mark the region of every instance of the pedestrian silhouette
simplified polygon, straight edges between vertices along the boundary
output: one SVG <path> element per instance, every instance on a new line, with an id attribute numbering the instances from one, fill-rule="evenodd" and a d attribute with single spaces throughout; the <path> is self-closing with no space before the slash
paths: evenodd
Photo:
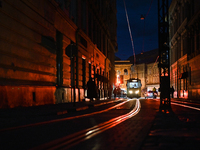
<path id="1" fill-rule="evenodd" d="M 121 96 L 121 90 L 119 86 L 117 88 L 117 95 L 119 99 Z"/>
<path id="2" fill-rule="evenodd" d="M 121 95 L 121 90 L 119 86 L 118 86 L 116 87 L 115 88 L 113 92 L 114 94 L 114 100 L 116 97 L 116 95 L 119 99 Z"/>
<path id="3" fill-rule="evenodd" d="M 170 88 L 171 96 L 173 99 L 174 97 L 174 90 L 173 85 L 171 89 Z"/>
<path id="4" fill-rule="evenodd" d="M 115 87 L 113 92 L 114 96 L 114 99 L 116 99 L 117 91 L 117 87 Z"/>
<path id="5" fill-rule="evenodd" d="M 109 84 L 108 91 L 108 95 L 109 99 L 111 99 L 112 91 L 113 89 L 111 84 Z"/>
<path id="6" fill-rule="evenodd" d="M 156 88 L 154 86 L 153 91 L 154 92 L 156 92 Z"/>
<path id="7" fill-rule="evenodd" d="M 93 102 L 93 98 L 97 98 L 97 91 L 96 93 L 97 89 L 96 91 L 96 85 L 94 79 L 90 78 L 88 82 L 87 83 L 87 98 L 89 98 L 91 102 L 92 100 Z"/>

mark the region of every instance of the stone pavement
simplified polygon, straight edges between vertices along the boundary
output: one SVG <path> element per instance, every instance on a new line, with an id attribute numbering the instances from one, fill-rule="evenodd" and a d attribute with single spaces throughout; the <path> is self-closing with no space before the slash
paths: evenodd
<path id="1" fill-rule="evenodd" d="M 148 126 L 148 129 L 144 129 L 150 131 L 144 131 L 148 133 L 146 137 L 143 137 L 145 141 L 139 141 L 141 146 L 136 148 L 142 150 L 153 150 L 178 149 L 196 150 L 200 149 L 200 121 L 194 119 L 195 118 L 200 117 L 196 111 L 192 114 L 181 114 L 180 110 L 172 108 L 172 110 L 167 113 L 157 112 L 154 119 L 152 123 L 146 123 L 149 125 L 152 124 L 151 127 Z M 112 100 L 99 100 L 101 101 L 87 102 L 77 102 L 74 106 L 74 103 L 68 103 L 52 105 L 38 106 L 22 108 L 4 109 L 0 109 L 0 129 L 13 125 L 17 122 L 21 122 L 22 120 L 26 120 L 30 118 L 52 115 L 59 115 L 67 113 L 73 111 L 78 111 L 86 109 L 100 105 L 102 103 L 107 103 Z M 181 116 L 187 116 L 185 120 Z M 195 101 L 187 100 L 186 101 L 193 102 Z M 178 100 L 177 98 L 172 100 Z M 191 120 L 186 120 L 189 118 Z M 191 118 L 193 117 L 193 121 Z"/>
<path id="2" fill-rule="evenodd" d="M 72 103 L 68 103 L 54 104 L 36 106 L 28 107 L 21 107 L 6 109 L 0 109 L 0 130 L 4 128 L 8 128 L 14 126 L 18 126 L 33 123 L 35 123 L 39 121 L 46 121 L 53 118 L 51 117 L 53 116 L 58 117 L 59 115 L 62 116 L 62 114 L 66 114 L 71 112 L 75 112 L 83 110 L 88 109 L 91 107 L 94 107 L 115 101 L 112 99 L 113 100 L 107 99 L 100 99 L 102 100 L 96 100 L 91 102 L 89 101 Z"/>
<path id="3" fill-rule="evenodd" d="M 172 109 L 166 113 L 158 111 L 156 115 L 152 126 L 148 135 L 144 141 L 140 150 L 193 150 L 199 150 L 200 148 L 200 130 L 199 111 L 193 110 L 188 110 L 188 112 L 182 109 L 178 108 L 175 107 L 177 106 L 171 105 Z M 192 100 L 185 100 L 185 101 L 194 103 L 194 102 L 198 103 L 198 101 Z M 171 99 L 173 100 L 180 101 L 180 99 Z"/>

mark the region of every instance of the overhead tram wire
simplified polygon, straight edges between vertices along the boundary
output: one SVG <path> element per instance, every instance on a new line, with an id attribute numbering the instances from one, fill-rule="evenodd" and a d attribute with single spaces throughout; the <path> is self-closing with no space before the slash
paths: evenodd
<path id="1" fill-rule="evenodd" d="M 125 0 L 122 1 L 124 1 L 124 5 L 126 16 L 128 27 L 130 35 L 133 52 L 134 58 L 134 66 L 136 63 L 136 58 L 135 54 L 134 45 L 133 41 L 132 34 L 129 21 L 128 14 L 127 12 Z M 150 10 L 153 2 L 153 0 L 152 0 L 148 11 L 144 18 L 146 18 L 149 13 Z M 144 50 L 144 37 L 143 38 L 143 48 L 142 53 Z M 144 33 L 143 35 L 144 36 Z"/>
<path id="2" fill-rule="evenodd" d="M 148 15 L 150 11 L 153 1 L 154 0 L 152 0 L 150 6 L 146 15 L 145 16 L 141 15 L 141 20 L 144 20 L 144 24 L 143 37 L 143 42 L 141 55 L 142 54 L 144 53 L 144 42 L 145 28 L 145 19 Z"/>
<path id="3" fill-rule="evenodd" d="M 128 27 L 130 35 L 132 46 L 134 58 L 134 66 L 136 62 L 136 60 L 135 53 L 133 40 L 130 26 L 129 21 L 128 15 L 126 7 L 125 0 L 124 0 L 124 4 L 126 16 Z"/>
<path id="4" fill-rule="evenodd" d="M 151 3 L 147 13 L 145 16 L 142 15 L 143 18 L 140 18 L 143 20 L 147 17 L 150 11 L 153 1 L 154 0 L 151 0 Z M 144 26 L 143 39 L 143 44 L 142 55 L 144 51 L 144 39 L 145 27 L 145 23 L 144 21 Z M 155 61 L 153 66 L 152 69 L 153 69 L 159 58 L 159 57 L 158 55 L 156 60 L 157 61 Z"/>
<path id="5" fill-rule="evenodd" d="M 146 15 L 145 14 L 145 19 L 149 13 L 150 10 L 153 2 L 153 0 L 152 0 L 148 11 Z"/>
<path id="6" fill-rule="evenodd" d="M 156 61 L 155 61 L 153 66 L 152 69 L 153 69 L 157 61 L 159 57 L 158 55 L 156 60 Z"/>
<path id="7" fill-rule="evenodd" d="M 126 16 L 128 27 L 130 35 L 132 45 L 134 58 L 134 67 L 136 63 L 136 58 L 135 53 L 133 40 L 132 35 L 131 28 L 130 27 L 128 15 L 126 7 L 125 0 L 122 1 L 124 1 L 124 5 Z M 144 19 L 147 17 L 150 11 L 153 1 L 154 0 L 152 0 L 148 11 L 146 15 L 145 14 Z M 159 55 L 154 63 L 153 68 L 152 66 L 152 70 L 155 65 L 159 57 Z M 144 36 L 143 38 L 143 49 L 144 47 Z"/>
<path id="8" fill-rule="evenodd" d="M 148 15 L 152 5 L 153 1 L 154 0 L 151 0 L 151 3 L 148 11 L 144 18 L 145 19 Z M 153 69 L 159 58 L 159 56 L 158 54 L 156 61 L 155 61 L 153 66 L 152 69 Z M 143 50 L 141 51 L 144 51 L 144 36 L 143 39 Z M 145 29 L 145 24 L 144 27 Z"/>

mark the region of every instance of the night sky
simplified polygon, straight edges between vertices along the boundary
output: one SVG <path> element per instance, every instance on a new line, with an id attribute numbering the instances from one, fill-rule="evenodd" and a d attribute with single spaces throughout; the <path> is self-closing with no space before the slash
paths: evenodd
<path id="1" fill-rule="evenodd" d="M 143 48 L 143 36 L 144 38 L 144 52 L 158 48 L 158 19 L 157 0 L 125 0 L 128 16 L 131 30 L 133 39 L 135 54 L 138 54 L 142 52 Z M 121 60 L 125 60 L 129 58 L 129 57 L 133 55 L 133 50 L 131 42 L 130 33 L 129 33 L 125 10 L 124 5 L 124 1 L 122 0 L 117 0 L 117 33 L 118 51 L 115 55 L 121 59 Z M 140 19 L 141 15 L 146 16 L 145 20 Z M 144 25 L 144 20 L 145 22 L 145 28 Z"/>

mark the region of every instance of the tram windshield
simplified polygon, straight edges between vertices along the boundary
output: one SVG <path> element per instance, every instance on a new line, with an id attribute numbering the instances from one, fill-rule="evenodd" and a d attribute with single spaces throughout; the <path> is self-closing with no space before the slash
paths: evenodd
<path id="1" fill-rule="evenodd" d="M 141 87 L 141 83 L 139 82 L 128 82 L 127 84 L 127 88 L 140 88 Z"/>
<path id="2" fill-rule="evenodd" d="M 127 87 L 132 88 L 138 88 L 138 83 L 135 83 L 131 82 L 127 85 L 130 85 Z"/>

